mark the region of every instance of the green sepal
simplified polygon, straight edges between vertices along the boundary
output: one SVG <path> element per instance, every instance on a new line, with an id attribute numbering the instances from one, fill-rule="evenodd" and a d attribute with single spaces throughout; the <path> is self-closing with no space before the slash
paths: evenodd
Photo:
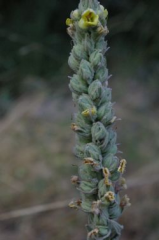
<path id="1" fill-rule="evenodd" d="M 90 59 L 91 64 L 93 67 L 95 69 L 105 64 L 105 58 L 104 60 L 103 55 L 99 50 L 95 50 L 90 56 L 89 61 Z"/>
<path id="2" fill-rule="evenodd" d="M 113 236 L 113 239 L 117 239 L 121 234 L 122 229 L 123 231 L 123 226 L 118 223 L 117 222 L 113 220 L 109 220 L 110 225 L 112 229 L 112 235 L 113 235 L 117 236 L 114 238 Z"/>
<path id="3" fill-rule="evenodd" d="M 108 210 L 110 218 L 111 219 L 115 219 L 115 220 L 119 218 L 121 216 L 122 212 L 121 208 L 116 202 L 112 202 L 114 203 L 110 203 L 112 204 L 110 205 Z"/>
<path id="4" fill-rule="evenodd" d="M 81 159 L 85 158 L 84 157 L 84 152 L 85 144 L 83 143 L 84 144 L 80 143 L 80 144 L 77 143 L 75 147 L 74 153 L 76 154 L 74 155 Z"/>
<path id="5" fill-rule="evenodd" d="M 105 149 L 104 153 L 111 154 L 115 155 L 117 153 L 118 149 L 116 143 L 110 143 L 112 142 L 108 143 L 106 150 Z"/>
<path id="6" fill-rule="evenodd" d="M 107 47 L 107 42 L 105 41 L 105 37 L 102 37 L 98 39 L 96 43 L 96 49 L 97 49 L 103 53 L 104 54 L 105 54 Z"/>
<path id="7" fill-rule="evenodd" d="M 99 230 L 99 236 L 103 236 L 104 237 L 99 237 L 96 239 L 100 240 L 103 240 L 110 236 L 111 232 L 110 227 L 108 226 L 98 226 L 100 225 L 97 226 Z"/>
<path id="8" fill-rule="evenodd" d="M 103 158 L 103 162 L 102 160 L 103 166 L 104 168 L 108 168 L 110 172 L 111 173 L 112 173 L 117 170 L 117 169 L 119 165 L 119 159 L 115 156 L 114 155 L 109 153 L 110 154 L 105 154 Z"/>
<path id="9" fill-rule="evenodd" d="M 79 174 L 80 178 L 84 181 L 92 181 L 90 180 L 95 179 L 97 178 L 97 174 L 94 170 L 92 166 L 87 164 L 82 164 L 79 168 Z"/>
<path id="10" fill-rule="evenodd" d="M 96 11 L 99 9 L 99 2 L 96 0 L 90 0 L 88 1 L 84 0 L 80 0 L 79 6 L 79 10 L 81 14 L 82 13 L 88 8 L 90 8 Z"/>
<path id="11" fill-rule="evenodd" d="M 108 76 L 108 69 L 104 66 L 100 67 L 100 68 L 96 70 L 94 78 L 97 79 L 102 83 L 103 83 L 107 80 Z"/>
<path id="12" fill-rule="evenodd" d="M 69 87 L 72 92 L 79 94 L 86 93 L 88 92 L 88 88 L 87 83 L 83 80 L 81 79 L 79 75 L 74 74 L 70 81 Z"/>
<path id="13" fill-rule="evenodd" d="M 92 195 L 87 195 L 89 194 L 85 195 L 88 196 L 86 197 L 82 200 L 81 207 L 84 212 L 91 213 L 92 211 L 92 203 L 94 200 L 92 196 Z M 90 196 L 90 199 L 89 197 Z"/>
<path id="14" fill-rule="evenodd" d="M 78 104 L 79 108 L 79 109 L 81 112 L 87 109 L 90 109 L 94 107 L 93 101 L 90 99 L 89 95 L 85 94 L 82 94 L 79 98 Z"/>
<path id="15" fill-rule="evenodd" d="M 86 144 L 84 151 L 84 156 L 85 158 L 89 157 L 93 158 L 96 162 L 101 163 L 102 159 L 101 151 L 100 150 L 96 145 L 92 143 L 87 143 L 89 144 Z"/>
<path id="16" fill-rule="evenodd" d="M 106 192 L 110 190 L 110 187 L 106 186 L 105 181 L 104 179 L 103 179 L 99 181 L 98 188 L 98 195 L 99 199 L 103 199 L 102 198 L 106 193 Z"/>
<path id="17" fill-rule="evenodd" d="M 105 97 L 102 84 L 101 83 L 99 80 L 96 80 L 92 82 L 88 89 L 88 93 L 93 102 L 94 102 L 98 107 L 101 103 L 102 102 L 106 99 L 104 99 Z"/>
<path id="18" fill-rule="evenodd" d="M 72 53 L 69 57 L 68 62 L 69 65 L 71 69 L 75 72 L 77 72 L 79 69 L 79 61 L 77 61 L 74 57 Z"/>
<path id="19" fill-rule="evenodd" d="M 90 140 L 91 140 L 91 125 L 86 122 L 83 116 L 79 113 L 75 116 L 75 122 L 79 129 L 76 131 L 78 135 L 85 137 Z M 84 141 L 86 140 L 84 139 L 83 139 Z"/>
<path id="20" fill-rule="evenodd" d="M 118 171 L 116 171 L 112 173 L 110 177 L 111 181 L 116 182 L 114 181 L 118 181 L 121 175 Z"/>
<path id="21" fill-rule="evenodd" d="M 78 98 L 79 100 L 80 95 L 74 92 L 72 92 L 72 98 L 74 103 L 77 104 L 78 102 Z"/>
<path id="22" fill-rule="evenodd" d="M 105 150 L 109 140 L 109 134 L 105 127 L 104 126 L 101 122 L 98 122 L 94 123 L 91 131 L 92 133 L 92 139 L 93 143 L 97 145 L 101 150 L 102 151 L 104 151 Z"/>
<path id="23" fill-rule="evenodd" d="M 86 33 L 83 41 L 83 45 L 85 49 L 85 50 L 88 54 L 89 56 L 94 50 L 94 44 L 95 44 L 90 34 L 88 33 Z"/>
<path id="24" fill-rule="evenodd" d="M 79 44 L 76 45 L 75 44 L 72 50 L 72 53 L 74 57 L 77 61 L 81 61 L 83 59 L 87 60 L 88 58 L 88 57 L 83 45 Z"/>
<path id="25" fill-rule="evenodd" d="M 84 80 L 87 81 L 88 85 L 89 84 L 93 81 L 94 72 L 93 68 L 90 63 L 86 60 L 82 60 L 79 67 L 79 73 Z"/>
<path id="26" fill-rule="evenodd" d="M 87 194 L 91 194 L 96 193 L 97 189 L 98 180 L 96 179 L 91 179 L 91 181 L 87 182 L 89 181 L 80 181 L 80 184 L 78 188 L 76 189 L 78 189 L 82 192 Z"/>
<path id="27" fill-rule="evenodd" d="M 109 136 L 109 141 L 107 146 L 104 152 L 105 153 L 109 154 L 110 153 L 115 155 L 117 153 L 118 149 L 116 143 L 117 137 L 117 133 L 113 130 L 110 128 L 108 128 Z"/>
<path id="28" fill-rule="evenodd" d="M 105 98 L 103 98 L 103 102 L 107 102 L 111 101 L 112 97 L 112 89 L 107 87 L 105 87 L 103 91 L 104 91 L 104 94 Z"/>
<path id="29" fill-rule="evenodd" d="M 104 125 L 108 125 L 112 119 L 114 115 L 113 112 L 112 108 L 112 104 L 110 102 L 102 104 L 100 108 L 98 110 L 98 115 L 97 113 L 98 118 Z"/>

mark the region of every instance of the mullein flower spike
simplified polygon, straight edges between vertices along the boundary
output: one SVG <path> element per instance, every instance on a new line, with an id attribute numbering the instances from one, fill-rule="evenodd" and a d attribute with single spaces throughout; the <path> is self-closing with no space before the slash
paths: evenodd
<path id="1" fill-rule="evenodd" d="M 78 172 L 79 176 L 72 176 L 71 180 L 80 192 L 81 200 L 72 201 L 69 206 L 76 209 L 80 209 L 88 214 L 88 220 L 87 229 L 88 231 L 87 240 L 118 240 L 121 234 L 122 227 L 117 221 L 121 215 L 125 207 L 130 206 L 129 198 L 125 195 L 120 201 L 119 191 L 126 189 L 126 181 L 122 176 L 125 170 L 126 164 L 126 159 L 119 160 L 116 155 L 118 151 L 116 142 L 117 135 L 113 128 L 116 117 L 113 110 L 113 105 L 111 101 L 111 90 L 108 86 L 108 81 L 109 77 L 106 63 L 105 54 L 108 48 L 105 39 L 106 34 L 109 32 L 107 27 L 108 11 L 96 0 L 81 0 L 78 9 L 72 11 L 70 17 L 65 21 L 68 27 L 67 32 L 71 36 L 74 45 L 68 61 L 69 65 L 74 72 L 73 76 L 71 77 L 69 86 L 72 93 L 73 100 L 78 107 L 78 111 L 75 115 L 71 128 L 77 134 L 77 143 L 75 149 L 75 154 L 80 160 L 79 170 Z"/>

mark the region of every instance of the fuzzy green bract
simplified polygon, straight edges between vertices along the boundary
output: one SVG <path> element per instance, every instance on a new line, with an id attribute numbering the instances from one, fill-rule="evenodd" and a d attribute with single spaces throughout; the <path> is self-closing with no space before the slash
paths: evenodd
<path id="1" fill-rule="evenodd" d="M 87 239 L 102 240 L 118 240 L 121 234 L 122 226 L 117 222 L 123 211 L 124 207 L 130 205 L 127 195 L 121 199 L 119 193 L 126 185 L 125 181 L 122 177 L 125 167 L 126 161 L 121 161 L 116 155 L 118 152 L 116 141 L 117 135 L 113 127 L 116 119 L 113 109 L 111 90 L 108 86 L 108 70 L 106 66 L 106 60 L 105 55 L 107 51 L 107 43 L 104 38 L 109 32 L 107 27 L 108 11 L 96 0 L 81 0 L 78 9 L 71 12 L 70 19 L 67 19 L 66 24 L 69 26 L 67 30 L 73 41 L 73 47 L 68 61 L 69 65 L 74 72 L 70 80 L 69 86 L 72 93 L 73 100 L 77 107 L 78 111 L 75 115 L 72 125 L 72 130 L 76 131 L 77 139 L 75 149 L 75 154 L 79 160 L 78 180 L 75 185 L 80 192 L 81 199 L 70 205 L 82 210 L 88 214 L 88 221 L 87 228 L 88 232 Z"/>

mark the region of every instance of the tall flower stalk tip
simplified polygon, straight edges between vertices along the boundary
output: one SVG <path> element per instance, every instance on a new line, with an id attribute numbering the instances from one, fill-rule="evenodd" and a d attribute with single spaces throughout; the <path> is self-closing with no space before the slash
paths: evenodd
<path id="1" fill-rule="evenodd" d="M 72 201 L 69 205 L 71 208 L 83 210 L 88 216 L 87 230 L 88 230 L 87 240 L 118 240 L 121 234 L 122 226 L 117 222 L 125 207 L 130 205 L 129 199 L 126 195 L 120 200 L 119 192 L 127 188 L 126 181 L 122 176 L 125 171 L 127 161 L 123 158 L 120 162 L 117 156 L 118 151 L 117 136 L 114 128 L 114 124 L 116 117 L 113 108 L 111 90 L 108 85 L 109 75 L 106 63 L 105 54 L 107 51 L 107 44 L 105 37 L 109 32 L 107 26 L 108 11 L 96 0 L 80 0 L 79 8 L 71 12 L 71 18 L 66 19 L 67 30 L 73 41 L 74 45 L 68 61 L 69 65 L 74 72 L 73 76 L 71 77 L 69 86 L 72 93 L 73 100 L 77 108 L 77 112 L 74 116 L 71 128 L 76 134 L 76 144 L 74 152 L 79 161 L 78 168 L 78 176 L 72 176 L 71 181 L 75 187 L 79 190 L 81 196 L 80 200 Z"/>

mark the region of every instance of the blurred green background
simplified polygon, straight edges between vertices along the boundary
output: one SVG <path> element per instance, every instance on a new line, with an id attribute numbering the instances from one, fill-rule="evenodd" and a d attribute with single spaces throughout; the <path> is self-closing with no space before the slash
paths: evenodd
<path id="1" fill-rule="evenodd" d="M 77 168 L 72 166 L 77 163 L 73 153 L 73 147 L 75 143 L 74 136 L 70 129 L 72 115 L 75 110 L 71 98 L 71 94 L 68 88 L 68 76 L 72 74 L 68 66 L 67 61 L 72 45 L 70 38 L 66 33 L 65 19 L 69 16 L 70 12 L 78 6 L 78 0 L 7 0 L 0 0 L 0 7 L 0 152 L 1 165 L 0 170 L 0 240 L 61 240 L 68 239 L 85 240 L 86 233 L 85 228 L 86 218 L 84 214 L 68 209 L 65 203 L 63 208 L 34 215 L 30 215 L 17 218 L 1 219 L 1 214 L 9 211 L 50 203 L 68 201 L 77 196 L 77 192 L 70 183 L 70 177 L 77 172 Z M 107 38 L 111 49 L 107 54 L 108 68 L 113 75 L 109 83 L 113 90 L 113 101 L 117 116 L 123 120 L 116 125 L 120 149 L 128 162 L 126 176 L 128 180 L 128 194 L 131 198 L 132 207 L 127 210 L 120 221 L 126 226 L 121 240 L 159 240 L 159 195 L 158 191 L 159 183 L 158 173 L 159 169 L 159 125 L 158 121 L 159 115 L 159 83 L 158 79 L 159 71 L 159 13 L 159 2 L 155 0 L 101 0 L 101 3 L 109 10 L 109 20 L 108 27 L 110 32 Z"/>

